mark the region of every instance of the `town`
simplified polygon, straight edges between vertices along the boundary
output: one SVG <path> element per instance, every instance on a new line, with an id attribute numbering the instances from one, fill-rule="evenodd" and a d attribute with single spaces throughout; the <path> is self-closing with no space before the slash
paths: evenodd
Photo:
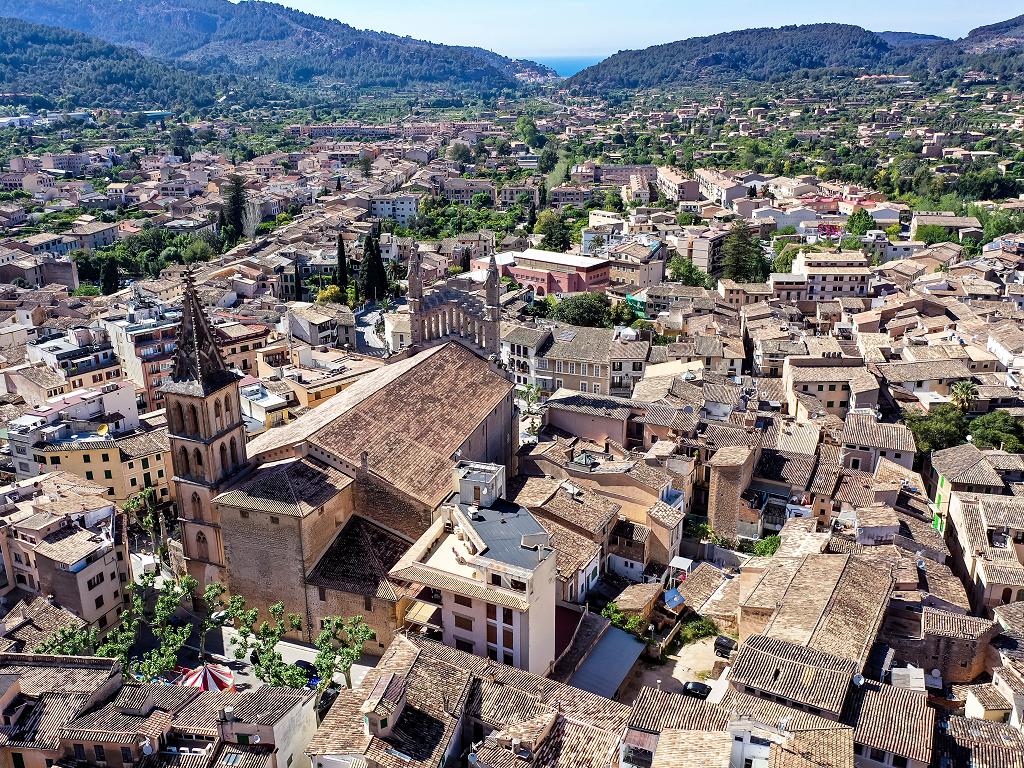
<path id="1" fill-rule="evenodd" d="M 1 759 L 5 768 L 427 768 L 460 765 L 488 768 L 923 768 L 1024 767 L 1024 96 L 1000 73 L 977 69 L 938 89 L 909 74 L 871 71 L 815 80 L 602 98 L 531 71 L 527 95 L 417 108 L 398 118 L 377 92 L 347 110 L 269 107 L 215 112 L 78 106 L 0 109 L 0 584 Z"/>

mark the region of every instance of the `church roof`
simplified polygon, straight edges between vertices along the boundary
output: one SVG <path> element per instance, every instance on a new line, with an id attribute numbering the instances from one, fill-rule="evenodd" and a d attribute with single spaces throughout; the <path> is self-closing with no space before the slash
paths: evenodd
<path id="1" fill-rule="evenodd" d="M 182 318 L 178 331 L 173 373 L 170 381 L 162 387 L 162 391 L 202 397 L 235 381 L 239 377 L 228 369 L 221 355 L 208 320 L 197 297 L 193 274 L 189 270 L 184 277 L 185 285 L 182 302 Z"/>

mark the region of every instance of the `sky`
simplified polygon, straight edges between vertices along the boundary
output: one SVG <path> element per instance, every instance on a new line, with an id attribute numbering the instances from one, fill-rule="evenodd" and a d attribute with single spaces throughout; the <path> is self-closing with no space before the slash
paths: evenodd
<path id="1" fill-rule="evenodd" d="M 442 43 L 481 46 L 513 57 L 606 56 L 623 49 L 640 48 L 687 38 L 746 28 L 818 22 L 852 23 L 877 31 L 913 31 L 955 38 L 964 36 L 972 28 L 1012 18 L 1024 12 L 1021 0 L 988 0 L 972 4 L 961 0 L 863 0 L 835 3 L 818 0 L 733 0 L 724 3 L 701 0 L 460 0 L 388 0 L 379 3 L 362 0 L 276 0 L 286 5 L 322 16 L 339 19 L 358 28 L 384 31 Z"/>

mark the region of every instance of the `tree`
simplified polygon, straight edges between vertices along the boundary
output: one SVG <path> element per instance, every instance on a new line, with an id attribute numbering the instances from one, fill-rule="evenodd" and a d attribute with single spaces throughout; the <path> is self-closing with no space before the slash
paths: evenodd
<path id="1" fill-rule="evenodd" d="M 559 155 L 557 151 L 551 144 L 547 144 L 542 150 L 538 157 L 538 170 L 542 173 L 546 174 L 552 172 L 558 164 L 559 159 Z M 546 201 L 542 200 L 542 204 Z"/>
<path id="2" fill-rule="evenodd" d="M 636 311 L 626 301 L 619 301 L 612 306 L 610 312 L 610 323 L 614 326 L 632 326 L 637 319 Z"/>
<path id="3" fill-rule="evenodd" d="M 876 222 L 866 210 L 858 206 L 848 218 L 846 226 L 846 232 L 850 235 L 859 237 L 863 236 L 870 230 L 877 228 Z"/>
<path id="4" fill-rule="evenodd" d="M 1010 453 L 1024 453 L 1024 432 L 1020 420 L 1010 415 L 1006 410 L 996 410 L 978 417 L 971 422 L 969 429 L 973 441 L 978 448 L 985 449 L 993 448 L 1005 450 Z"/>
<path id="5" fill-rule="evenodd" d="M 259 205 L 254 202 L 248 202 L 244 207 L 242 221 L 242 231 L 247 239 L 253 240 L 261 222 L 262 216 Z"/>
<path id="6" fill-rule="evenodd" d="M 371 176 L 373 160 L 368 153 L 361 153 L 359 160 L 359 164 L 363 178 L 367 179 Z M 340 178 L 339 183 L 340 185 Z"/>
<path id="7" fill-rule="evenodd" d="M 346 619 L 339 617 L 328 617 L 323 620 L 322 629 L 313 643 L 318 651 L 314 662 L 320 682 L 318 686 L 321 690 L 331 683 L 337 673 L 343 674 L 347 688 L 352 689 L 351 667 L 362 656 L 365 643 L 376 638 L 375 631 L 366 624 L 362 616 L 358 615 Z"/>
<path id="8" fill-rule="evenodd" d="M 940 243 L 957 241 L 956 235 L 940 225 L 919 225 L 915 231 L 915 238 L 919 241 L 923 242 L 927 245 L 932 245 Z"/>
<path id="9" fill-rule="evenodd" d="M 753 550 L 755 555 L 759 557 L 770 557 L 776 553 L 781 545 L 781 538 L 777 535 L 771 535 L 755 542 Z"/>
<path id="10" fill-rule="evenodd" d="M 525 404 L 525 413 L 528 415 L 537 415 L 537 406 L 540 400 L 542 391 L 539 385 L 532 384 L 524 385 L 522 398 Z"/>
<path id="11" fill-rule="evenodd" d="M 515 133 L 522 141 L 532 148 L 536 148 L 541 146 L 541 138 L 536 124 L 532 118 L 527 115 L 521 115 L 517 120 L 515 127 Z"/>
<path id="12" fill-rule="evenodd" d="M 461 165 L 465 165 L 471 163 L 473 159 L 472 153 L 469 147 L 465 144 L 461 142 L 453 142 L 449 149 L 448 154 L 449 159 Z"/>
<path id="13" fill-rule="evenodd" d="M 236 660 L 253 659 L 253 670 L 257 677 L 267 685 L 300 688 L 308 682 L 305 672 L 297 667 L 286 663 L 276 647 L 289 631 L 299 632 L 302 626 L 301 618 L 296 614 L 286 614 L 283 602 L 278 602 L 267 608 L 271 621 L 264 621 L 257 626 L 258 610 L 254 608 L 242 611 L 238 618 L 238 632 L 230 641 Z"/>
<path id="14" fill-rule="evenodd" d="M 904 411 L 904 421 L 913 433 L 919 454 L 924 454 L 962 444 L 968 432 L 968 420 L 961 410 L 950 404 L 943 403 L 933 408 L 927 414 L 915 411 L 911 412 Z"/>
<path id="15" fill-rule="evenodd" d="M 243 178 L 235 173 L 228 177 L 227 191 L 224 197 L 224 206 L 223 211 L 227 227 L 231 227 L 231 233 L 234 239 L 240 237 L 244 230 L 245 188 Z"/>
<path id="16" fill-rule="evenodd" d="M 978 396 L 978 389 L 970 380 L 962 380 L 954 383 L 950 389 L 950 398 L 952 403 L 961 411 L 965 413 L 969 410 Z"/>
<path id="17" fill-rule="evenodd" d="M 117 260 L 112 256 L 108 256 L 103 262 L 101 274 L 101 290 L 104 295 L 110 295 L 118 291 L 120 286 L 120 278 Z"/>
<path id="18" fill-rule="evenodd" d="M 554 320 L 572 325 L 588 327 L 610 327 L 611 323 L 610 301 L 605 294 L 580 293 L 561 300 L 553 309 L 549 316 Z"/>
<path id="19" fill-rule="evenodd" d="M 533 232 L 544 236 L 540 244 L 541 249 L 558 252 L 565 252 L 572 246 L 571 233 L 565 222 L 557 212 L 550 210 L 540 212 Z"/>
<path id="20" fill-rule="evenodd" d="M 903 229 L 899 223 L 894 223 L 885 229 L 885 232 L 889 240 L 895 242 L 900 238 Z"/>
<path id="21" fill-rule="evenodd" d="M 732 226 L 723 244 L 724 262 L 724 277 L 743 283 L 751 283 L 764 282 L 768 275 L 768 266 L 759 242 L 754 240 L 749 227 L 744 221 L 738 220 Z"/>
<path id="22" fill-rule="evenodd" d="M 596 235 L 591 239 L 590 246 L 589 250 L 592 251 L 600 249 L 604 247 L 606 243 L 605 238 L 601 235 Z"/>
<path id="23" fill-rule="evenodd" d="M 388 295 L 388 282 L 386 270 L 383 263 L 379 241 L 376 237 L 367 236 L 364 242 L 364 252 L 359 274 L 359 289 L 361 294 L 370 301 L 377 302 Z"/>
<path id="24" fill-rule="evenodd" d="M 710 286 L 710 279 L 707 273 L 695 266 L 690 259 L 685 259 L 677 253 L 673 257 L 669 263 L 669 275 L 671 280 L 677 282 L 690 286 L 706 288 Z"/>
<path id="25" fill-rule="evenodd" d="M 340 303 L 344 303 L 346 296 L 338 285 L 329 285 L 318 291 L 315 300 L 317 304 Z"/>
<path id="26" fill-rule="evenodd" d="M 33 653 L 45 654 L 79 656 L 90 656 L 94 654 L 98 643 L 98 630 L 94 627 L 89 628 L 77 627 L 62 627 L 32 649 Z"/>
<path id="27" fill-rule="evenodd" d="M 158 523 L 156 507 L 156 493 L 154 488 L 147 486 L 127 499 L 123 505 L 123 510 L 133 518 L 136 523 L 150 534 L 154 554 L 158 552 L 162 543 L 161 531 Z"/>
<path id="28" fill-rule="evenodd" d="M 226 586 L 216 582 L 212 582 L 205 587 L 202 598 L 205 609 L 199 632 L 199 652 L 201 659 L 205 654 L 206 643 L 209 633 L 231 623 L 242 615 L 245 611 L 245 598 L 239 595 L 233 595 L 226 601 L 222 598 L 226 591 Z"/>
<path id="29" fill-rule="evenodd" d="M 772 263 L 772 270 L 777 273 L 790 273 L 793 265 L 795 250 L 791 249 L 785 249 L 776 255 Z"/>

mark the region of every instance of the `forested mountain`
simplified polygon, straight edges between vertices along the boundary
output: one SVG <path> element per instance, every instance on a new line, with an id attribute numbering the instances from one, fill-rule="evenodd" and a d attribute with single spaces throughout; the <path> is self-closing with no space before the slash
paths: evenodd
<path id="1" fill-rule="evenodd" d="M 213 104 L 221 89 L 230 87 L 232 78 L 215 79 L 198 75 L 145 57 L 137 52 L 76 32 L 33 24 L 12 18 L 0 18 L 0 92 L 19 95 L 19 99 L 41 106 L 56 106 L 63 102 L 75 106 L 94 106 L 123 108 L 164 106 L 169 107 L 201 107 Z"/>
<path id="2" fill-rule="evenodd" d="M 341 22 L 297 11 L 274 3 L 252 0 L 236 3 L 223 0 L 0 0 L 0 14 L 72 29 L 158 57 L 201 64 L 204 70 L 263 76 L 287 83 L 305 83 L 315 79 L 361 87 L 376 86 L 398 88 L 445 84 L 468 84 L 476 88 L 501 88 L 515 86 L 517 74 L 532 70 L 528 64 L 474 49 L 440 45 L 384 33 L 359 30 Z M 536 67 L 537 76 L 542 76 L 545 68 Z"/>
<path id="3" fill-rule="evenodd" d="M 964 39 L 953 41 L 929 35 L 901 32 L 875 33 L 853 25 L 818 24 L 737 31 L 706 37 L 694 38 L 635 51 L 623 51 L 575 75 L 567 84 L 583 90 L 610 88 L 644 88 L 685 84 L 697 81 L 726 81 L 735 80 L 776 81 L 803 73 L 827 70 L 850 75 L 859 71 L 903 71 L 922 77 L 938 77 L 952 81 L 966 69 L 981 68 L 1003 77 L 1019 76 L 1024 70 L 1024 15 L 1015 19 L 973 30 Z"/>
<path id="4" fill-rule="evenodd" d="M 577 74 L 568 81 L 571 86 L 644 88 L 672 84 L 683 84 L 698 79 L 730 80 L 743 78 L 762 81 L 788 76 L 798 71 L 828 68 L 860 68 L 874 65 L 891 47 L 875 34 L 856 26 L 836 24 L 810 25 L 736 31 L 680 41 L 635 51 L 623 51 Z"/>
<path id="5" fill-rule="evenodd" d="M 875 33 L 890 46 L 894 48 L 898 48 L 902 47 L 909 48 L 927 45 L 932 45 L 951 42 L 949 39 L 934 35 L 909 32 L 887 31 Z"/>

